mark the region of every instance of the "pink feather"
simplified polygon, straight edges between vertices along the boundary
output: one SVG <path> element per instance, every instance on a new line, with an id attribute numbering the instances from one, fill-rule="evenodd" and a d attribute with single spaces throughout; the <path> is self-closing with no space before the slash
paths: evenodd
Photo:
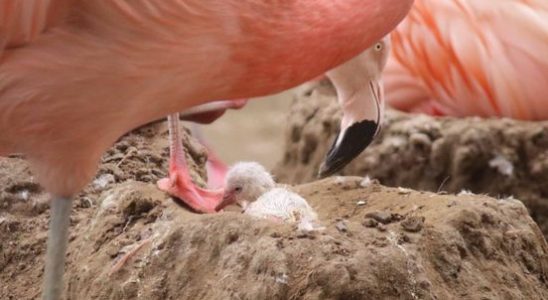
<path id="1" fill-rule="evenodd" d="M 494 116 L 533 120 L 548 119 L 548 11 L 548 2 L 543 0 L 508 0 L 488 1 L 466 0 L 417 0 L 408 16 L 397 28 L 392 37 L 393 52 L 384 76 L 387 102 L 394 107 L 409 111 L 419 111 L 434 114 L 461 116 Z"/>

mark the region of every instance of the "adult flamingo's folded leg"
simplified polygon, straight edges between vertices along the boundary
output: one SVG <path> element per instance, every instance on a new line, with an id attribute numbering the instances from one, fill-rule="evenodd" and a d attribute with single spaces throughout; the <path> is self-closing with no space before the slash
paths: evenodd
<path id="1" fill-rule="evenodd" d="M 158 183 L 158 187 L 173 196 L 181 200 L 195 211 L 205 213 L 210 213 L 215 212 L 215 208 L 222 199 L 223 195 L 223 190 L 210 190 L 199 187 L 194 184 L 188 170 L 188 166 L 180 136 L 179 119 L 179 114 L 173 114 L 168 116 L 169 135 L 170 143 L 170 153 L 169 174 L 168 178 L 161 179 Z"/>
<path id="2" fill-rule="evenodd" d="M 237 110 L 243 108 L 249 100 L 247 99 L 238 99 L 236 100 L 225 100 L 217 101 L 197 106 L 187 110 L 180 115 L 180 119 L 193 122 L 191 129 L 192 134 L 207 151 L 207 157 L 206 168 L 208 181 L 207 182 L 207 186 L 211 188 L 219 188 L 223 187 L 226 174 L 228 171 L 228 167 L 216 154 L 212 149 L 212 147 L 208 144 L 199 127 L 196 123 L 203 124 L 209 124 L 222 116 L 226 110 L 231 109 Z"/>
<path id="3" fill-rule="evenodd" d="M 168 116 L 168 120 L 170 151 L 169 177 L 162 179 L 158 182 L 158 187 L 162 190 L 179 199 L 197 212 L 210 213 L 216 211 L 214 209 L 221 200 L 223 191 L 219 182 L 222 182 L 226 170 L 223 170 L 223 166 L 216 157 L 209 157 L 210 154 L 208 150 L 208 161 L 206 165 L 208 173 L 208 187 L 214 187 L 218 190 L 211 190 L 202 188 L 196 185 L 192 180 L 188 170 L 188 166 L 182 144 L 180 133 L 179 114 L 173 114 Z M 190 108 L 180 115 L 185 120 L 205 124 L 211 123 L 223 115 L 227 109 L 240 109 L 247 103 L 247 99 L 229 100 L 217 101 Z M 202 138 L 199 142 L 205 142 Z"/>
<path id="4" fill-rule="evenodd" d="M 191 128 L 191 132 L 194 138 L 196 138 L 201 145 L 206 148 L 207 154 L 206 170 L 207 172 L 207 186 L 210 188 L 222 188 L 224 187 L 226 175 L 228 171 L 228 167 L 222 160 L 215 152 L 210 144 L 206 140 L 200 128 L 200 125 L 192 124 Z"/>
<path id="5" fill-rule="evenodd" d="M 227 110 L 231 109 L 235 109 L 235 110 L 243 108 L 249 100 L 247 99 L 238 99 L 234 100 L 223 100 L 215 101 L 195 106 L 188 109 L 180 113 L 180 119 L 196 123 L 203 124 L 209 124 L 213 122 L 217 119 L 221 117 Z"/>

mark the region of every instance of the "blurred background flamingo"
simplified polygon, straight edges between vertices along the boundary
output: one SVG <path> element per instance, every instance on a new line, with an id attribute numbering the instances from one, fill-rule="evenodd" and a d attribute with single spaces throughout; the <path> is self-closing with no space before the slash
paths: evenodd
<path id="1" fill-rule="evenodd" d="M 389 105 L 402 110 L 438 115 L 496 117 L 506 117 L 529 120 L 548 119 L 548 0 L 508 0 L 488 1 L 466 0 L 416 0 L 410 13 L 392 34 L 392 53 L 384 74 L 386 98 Z"/>

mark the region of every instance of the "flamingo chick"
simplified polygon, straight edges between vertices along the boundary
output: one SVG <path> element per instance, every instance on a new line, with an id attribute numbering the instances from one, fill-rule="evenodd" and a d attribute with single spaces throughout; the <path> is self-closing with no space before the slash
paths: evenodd
<path id="1" fill-rule="evenodd" d="M 287 89 L 309 80 L 355 56 L 395 28 L 408 12 L 413 0 L 295 0 L 273 1 L 227 0 L 210 1 L 198 0 L 112 0 L 98 1 L 76 0 L 14 0 L 0 2 L 0 154 L 21 153 L 27 157 L 38 181 L 53 197 L 45 268 L 43 298 L 60 299 L 63 288 L 62 282 L 72 197 L 88 183 L 94 175 L 102 154 L 123 134 L 148 122 L 218 99 L 239 99 L 266 95 Z M 200 199 L 201 193 L 191 188 L 187 194 Z M 212 201 L 222 197 L 221 192 L 209 195 Z M 182 180 L 182 186 L 190 183 Z"/>
<path id="2" fill-rule="evenodd" d="M 304 198 L 297 194 L 283 187 L 277 187 L 271 174 L 261 165 L 255 162 L 239 162 L 230 168 L 227 174 L 223 201 L 218 208 L 219 209 L 231 204 L 236 204 L 242 207 L 244 213 L 258 218 L 262 218 L 279 222 L 292 223 L 296 223 L 300 229 L 309 231 L 320 228 L 317 214 Z"/>
<path id="3" fill-rule="evenodd" d="M 384 94 L 381 75 L 387 62 L 390 51 L 390 38 L 386 36 L 358 56 L 326 73 L 338 93 L 338 100 L 343 112 L 343 117 L 341 121 L 341 128 L 319 171 L 321 177 L 331 175 L 341 169 L 365 149 L 379 132 L 381 128 L 384 115 Z"/>
<path id="4" fill-rule="evenodd" d="M 276 222 L 297 224 L 299 230 L 307 231 L 320 230 L 324 228 L 319 222 L 317 214 L 304 198 L 297 194 L 285 188 L 278 187 L 271 190 L 260 196 L 257 200 L 250 203 L 243 212 L 254 217 L 271 220 Z"/>

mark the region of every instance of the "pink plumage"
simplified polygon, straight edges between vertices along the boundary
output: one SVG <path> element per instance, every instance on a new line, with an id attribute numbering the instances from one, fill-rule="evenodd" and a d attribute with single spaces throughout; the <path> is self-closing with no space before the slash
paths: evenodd
<path id="1" fill-rule="evenodd" d="M 392 34 L 392 52 L 384 76 L 386 99 L 389 104 L 399 109 L 441 115 L 464 116 L 496 116 L 532 120 L 548 119 L 548 2 L 544 0 L 508 0 L 488 1 L 466 0 L 416 0 L 410 13 Z"/>

